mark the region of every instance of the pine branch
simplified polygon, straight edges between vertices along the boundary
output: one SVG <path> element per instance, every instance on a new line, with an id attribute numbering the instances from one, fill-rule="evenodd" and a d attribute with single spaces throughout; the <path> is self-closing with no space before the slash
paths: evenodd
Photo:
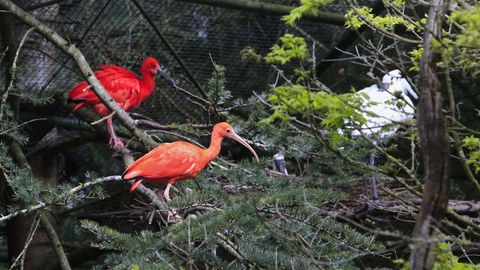
<path id="1" fill-rule="evenodd" d="M 28 36 L 33 30 L 33 28 L 29 28 L 23 36 L 17 49 L 12 64 L 10 68 L 10 73 L 11 77 L 8 83 L 8 86 L 5 92 L 2 97 L 2 99 L 0 105 L 0 120 L 4 119 L 3 118 L 5 108 L 4 107 L 7 102 L 7 98 L 8 98 L 13 87 L 15 79 L 15 75 L 17 66 L 17 63 L 20 51 L 24 44 Z M 9 48 L 12 49 L 14 48 Z"/>
<path id="2" fill-rule="evenodd" d="M 54 203 L 50 203 L 40 202 L 38 204 L 19 210 L 7 215 L 0 217 L 0 223 L 7 221 L 19 215 L 22 215 L 34 212 L 45 208 L 53 204 Z M 99 184 L 100 184 L 113 181 L 118 181 L 122 180 L 121 176 L 109 176 L 105 177 L 99 178 L 89 182 L 83 183 L 69 190 L 68 194 L 72 194 L 76 193 L 85 188 Z"/>
<path id="3" fill-rule="evenodd" d="M 91 86 L 94 92 L 107 107 L 118 116 L 124 126 L 145 144 L 149 149 L 153 148 L 158 145 L 152 138 L 146 135 L 140 130 L 136 126 L 134 121 L 113 99 L 103 87 L 95 76 L 93 71 L 81 51 L 62 37 L 52 29 L 38 20 L 32 15 L 26 12 L 9 0 L 0 0 L 0 7 L 8 11 L 14 16 L 24 23 L 35 29 L 35 31 L 59 48 L 72 58 L 73 58 L 82 74 Z M 145 187 L 137 189 L 153 202 L 153 204 L 163 212 L 168 211 L 168 207 L 163 203 L 159 199 L 154 192 Z"/>

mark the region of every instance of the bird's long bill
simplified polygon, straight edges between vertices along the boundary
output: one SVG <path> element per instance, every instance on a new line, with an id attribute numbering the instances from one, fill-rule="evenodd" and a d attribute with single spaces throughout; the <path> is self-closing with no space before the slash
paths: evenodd
<path id="1" fill-rule="evenodd" d="M 259 160 L 258 156 L 254 150 L 243 138 L 236 134 L 237 133 L 231 132 L 228 137 L 235 140 L 244 146 L 252 152 L 255 157 L 257 162 L 259 162 Z"/>
<path id="2" fill-rule="evenodd" d="M 158 74 L 159 74 L 167 80 L 171 85 L 171 86 L 176 87 L 176 82 L 164 71 L 160 68 L 158 70 Z"/>

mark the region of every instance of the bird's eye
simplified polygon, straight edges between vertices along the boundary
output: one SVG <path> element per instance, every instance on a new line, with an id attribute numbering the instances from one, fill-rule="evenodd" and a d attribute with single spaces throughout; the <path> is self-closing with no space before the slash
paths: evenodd
<path id="1" fill-rule="evenodd" d="M 229 129 L 228 127 L 226 130 L 227 133 L 230 133 L 231 131 L 230 127 Z"/>

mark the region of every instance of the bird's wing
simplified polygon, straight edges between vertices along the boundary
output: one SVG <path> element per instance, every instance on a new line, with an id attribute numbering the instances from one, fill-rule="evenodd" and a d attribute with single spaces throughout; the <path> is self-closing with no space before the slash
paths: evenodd
<path id="1" fill-rule="evenodd" d="M 143 177 L 153 179 L 167 179 L 174 178 L 185 175 L 189 175 L 196 171 L 201 162 L 201 149 L 191 144 L 184 142 L 173 142 L 175 143 L 166 144 L 159 146 L 142 157 L 129 166 L 123 175 L 123 179 L 132 179 L 138 177 Z"/>
<path id="2" fill-rule="evenodd" d="M 405 78 L 401 78 L 399 81 L 399 83 L 402 89 L 403 89 L 403 93 L 404 93 L 410 96 L 416 100 L 418 100 L 418 96 L 414 90 L 413 90 L 411 86 Z M 406 96 L 408 97 L 408 100 L 410 100 L 410 97 Z"/>
<path id="3" fill-rule="evenodd" d="M 92 92 L 88 83 L 84 81 L 82 81 L 74 86 L 73 88 L 69 90 L 69 99 L 73 101 L 84 101 L 86 96 L 90 95 L 90 92 Z"/>
<path id="4" fill-rule="evenodd" d="M 366 94 L 370 96 L 374 94 L 375 92 L 379 91 L 379 89 L 378 85 L 374 84 L 370 86 L 362 89 L 357 92 L 357 93 L 362 94 L 362 93 Z"/>
<path id="5" fill-rule="evenodd" d="M 137 79 L 137 76 L 132 72 L 128 70 L 118 66 L 111 64 L 107 65 L 102 65 L 99 70 L 95 72 L 95 74 L 99 80 L 104 76 L 110 77 L 114 76 L 118 76 L 124 78 Z"/>
<path id="6" fill-rule="evenodd" d="M 127 110 L 131 109 L 140 103 L 140 83 L 137 77 L 131 72 L 115 65 L 103 65 L 100 70 L 96 71 L 95 75 L 105 89 L 120 106 Z M 70 90 L 69 97 L 72 100 L 81 100 L 88 104 L 92 104 L 101 103 L 101 101 L 95 93 L 88 86 L 87 82 L 82 81 Z"/>

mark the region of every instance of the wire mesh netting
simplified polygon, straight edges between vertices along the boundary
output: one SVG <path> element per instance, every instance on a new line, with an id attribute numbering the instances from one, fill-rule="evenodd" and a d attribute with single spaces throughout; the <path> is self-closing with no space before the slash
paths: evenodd
<path id="1" fill-rule="evenodd" d="M 268 65 L 254 62 L 242 61 L 240 51 L 248 46 L 253 47 L 261 55 L 268 53 L 269 49 L 285 31 L 296 31 L 301 33 L 303 28 L 309 31 L 308 38 L 316 41 L 318 50 L 323 51 L 331 47 L 336 35 L 341 32 L 342 27 L 306 22 L 302 22 L 297 30 L 288 30 L 279 17 L 273 17 L 211 6 L 181 2 L 162 0 L 138 2 L 146 12 L 146 16 L 139 10 L 131 0 L 105 0 L 89 1 L 85 0 L 55 1 L 60 3 L 39 8 L 38 1 L 16 1 L 24 8 L 32 11 L 37 18 L 51 26 L 65 38 L 81 50 L 93 68 L 97 69 L 101 64 L 110 63 L 125 67 L 138 74 L 140 64 L 145 57 L 154 56 L 181 87 L 197 95 L 201 95 L 186 73 L 149 22 L 146 17 L 151 19 L 154 25 L 165 37 L 191 72 L 196 81 L 204 88 L 214 69 L 212 62 L 225 66 L 227 70 L 227 88 L 236 97 L 249 97 L 253 89 L 260 92 L 268 88 L 272 72 Z M 41 95 L 50 95 L 54 93 L 65 93 L 82 78 L 71 59 L 34 32 L 28 36 L 20 55 L 17 82 L 20 87 Z M 194 107 L 163 80 L 158 77 L 156 91 L 136 110 L 162 123 L 193 121 L 202 121 L 204 116 L 202 111 Z"/>

